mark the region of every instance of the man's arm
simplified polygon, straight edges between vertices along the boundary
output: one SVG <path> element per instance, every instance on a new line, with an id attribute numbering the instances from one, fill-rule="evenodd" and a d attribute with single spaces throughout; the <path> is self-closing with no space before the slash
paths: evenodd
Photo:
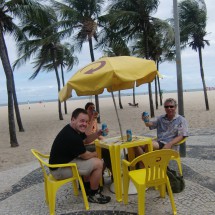
<path id="1" fill-rule="evenodd" d="M 153 127 L 154 125 L 155 124 L 151 121 L 149 121 L 149 116 L 142 116 L 142 120 L 144 121 L 146 127 Z"/>
<path id="2" fill-rule="evenodd" d="M 92 134 L 94 132 L 93 129 L 93 128 L 96 124 L 96 122 L 94 122 L 98 119 L 92 118 L 88 125 L 86 129 L 85 134 L 88 135 Z M 96 127 L 95 130 L 97 130 Z"/>
<path id="3" fill-rule="evenodd" d="M 88 135 L 84 141 L 84 144 L 87 144 L 93 142 L 95 139 L 100 138 L 98 137 L 102 135 L 102 130 L 101 129 L 92 134 Z"/>
<path id="4" fill-rule="evenodd" d="M 146 127 L 152 127 L 153 125 L 153 123 L 151 122 L 144 122 Z"/>
<path id="5" fill-rule="evenodd" d="M 176 137 L 166 144 L 164 146 L 162 149 L 171 149 L 173 146 L 174 145 L 180 142 L 184 137 L 182 136 L 178 136 Z"/>
<path id="6" fill-rule="evenodd" d="M 98 157 L 96 152 L 92 152 L 86 151 L 86 152 L 80 155 L 79 157 L 85 160 L 87 160 L 94 157 Z"/>
<path id="7" fill-rule="evenodd" d="M 92 120 L 90 121 L 86 130 L 85 133 L 87 136 L 92 135 L 90 134 L 94 133 L 99 130 L 98 127 L 97 122 L 97 118 L 92 118 Z M 104 138 L 104 137 L 100 135 L 98 138 L 99 140 L 103 140 Z M 93 128 L 94 126 L 94 130 Z M 85 144 L 87 144 L 86 142 Z"/>

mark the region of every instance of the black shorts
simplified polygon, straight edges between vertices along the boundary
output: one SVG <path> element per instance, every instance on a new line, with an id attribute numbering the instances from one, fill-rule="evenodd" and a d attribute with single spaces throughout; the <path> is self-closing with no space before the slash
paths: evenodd
<path id="1" fill-rule="evenodd" d="M 165 144 L 163 142 L 159 141 L 158 140 L 159 148 L 160 149 L 162 149 L 163 148 Z"/>

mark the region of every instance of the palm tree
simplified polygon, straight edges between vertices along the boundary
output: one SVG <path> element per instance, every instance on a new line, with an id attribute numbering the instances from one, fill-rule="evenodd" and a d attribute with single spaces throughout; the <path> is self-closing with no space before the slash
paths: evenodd
<path id="1" fill-rule="evenodd" d="M 12 70 L 11 68 L 6 46 L 3 33 L 3 29 L 1 25 L 0 28 L 0 55 L 3 66 L 5 73 L 7 81 L 8 102 L 8 113 L 9 125 L 10 141 L 11 147 L 15 147 L 19 145 L 17 140 L 15 126 L 14 115 L 13 96 L 13 80 Z"/>
<path id="2" fill-rule="evenodd" d="M 207 34 L 206 29 L 207 15 L 207 11 L 206 6 L 204 0 L 185 0 L 179 3 L 179 20 L 181 32 L 181 43 L 186 46 L 188 45 L 190 47 L 194 50 L 198 52 L 199 55 L 200 71 L 202 81 L 205 100 L 206 110 L 209 110 L 209 105 L 206 86 L 204 75 L 203 63 L 202 56 L 202 49 L 206 46 L 204 45 L 209 45 L 209 41 L 204 38 Z"/>
<path id="3" fill-rule="evenodd" d="M 174 49 L 173 51 L 174 45 L 174 31 L 172 27 L 167 20 L 155 20 L 153 25 L 148 34 L 148 36 L 149 58 L 155 61 L 157 65 L 157 69 L 159 72 L 159 64 L 165 61 L 170 61 L 174 59 Z M 145 57 L 145 54 L 144 39 L 140 33 L 139 38 L 137 36 L 137 41 L 134 46 L 133 48 L 134 52 L 133 53 L 138 56 Z M 160 83 L 158 75 L 155 79 L 155 99 L 156 109 L 158 109 L 158 96 L 157 92 L 159 91 L 160 97 L 160 105 L 162 105 L 162 93 L 160 87 Z"/>
<path id="4" fill-rule="evenodd" d="M 174 44 L 175 46 L 174 35 L 174 30 L 172 26 L 170 25 L 169 20 L 167 20 L 155 19 L 153 25 L 150 30 L 148 36 L 149 58 L 155 61 L 157 65 L 157 69 L 159 72 L 159 66 L 162 62 L 167 61 L 171 61 L 175 60 L 175 49 Z M 160 77 L 157 75 L 155 78 L 155 101 L 156 109 L 158 109 L 158 93 L 159 91 L 160 102 L 161 107 L 162 105 L 162 101 L 163 95 L 162 97 L 163 91 L 161 90 L 160 83 Z M 143 49 L 142 51 L 142 55 L 144 55 L 144 42 L 142 42 L 142 46 L 139 46 L 140 50 Z"/>
<path id="5" fill-rule="evenodd" d="M 111 28 L 106 26 L 103 29 L 100 33 L 100 40 L 96 46 L 94 47 L 97 48 L 102 48 L 103 50 L 104 55 L 109 57 L 118 56 L 130 56 L 130 51 L 124 39 L 118 34 L 114 32 Z M 119 89 L 118 93 L 119 101 L 119 105 L 120 109 L 124 109 L 123 108 L 121 100 L 121 92 Z M 107 25 L 108 25 L 108 19 L 107 21 L 106 19 L 107 23 L 104 24 Z M 133 96 L 135 102 L 135 93 Z"/>
<path id="6" fill-rule="evenodd" d="M 35 11 L 30 14 L 26 15 L 22 20 L 22 27 L 23 25 L 22 31 L 28 35 L 29 39 L 26 39 L 20 42 L 18 48 L 19 54 L 21 57 L 14 62 L 14 67 L 19 66 L 23 63 L 30 59 L 30 57 L 35 56 L 34 59 L 37 59 L 32 63 L 36 64 L 34 65 L 35 70 L 30 79 L 34 79 L 39 73 L 44 66 L 51 61 L 55 72 L 58 88 L 58 92 L 61 90 L 60 81 L 57 65 L 57 58 L 58 46 L 60 42 L 60 38 L 57 31 L 58 29 L 55 27 L 49 27 L 58 22 L 57 17 L 54 10 L 47 6 L 43 6 L 39 11 Z M 61 109 L 61 104 L 58 98 L 58 105 L 59 119 L 63 121 L 63 117 Z M 38 12 L 40 12 L 38 16 Z"/>
<path id="7" fill-rule="evenodd" d="M 164 51 L 157 62 L 157 68 L 159 72 L 159 65 L 164 62 L 167 61 L 172 62 L 170 61 L 174 61 L 176 60 L 176 56 L 175 43 L 173 40 L 171 45 L 171 40 L 168 48 L 168 45 L 166 48 L 168 49 L 164 49 Z M 161 90 L 159 78 L 157 79 L 158 81 L 158 85 L 160 97 L 160 106 L 164 105 L 162 104 L 163 94 L 163 90 Z"/>
<path id="8" fill-rule="evenodd" d="M 9 125 L 10 141 L 11 147 L 15 147 L 19 145 L 17 140 L 15 126 L 14 114 L 14 110 L 13 101 L 15 106 L 17 117 L 17 119 L 20 131 L 24 131 L 22 124 L 21 119 L 19 112 L 18 104 L 16 95 L 15 84 L 12 70 L 10 62 L 8 55 L 8 52 L 4 37 L 6 33 L 12 34 L 17 42 L 25 36 L 21 32 L 18 26 L 14 23 L 14 18 L 21 18 L 27 13 L 37 7 L 39 6 L 35 1 L 31 0 L 1 0 L 0 3 L 0 56 L 6 77 L 7 81 L 8 104 L 8 115 Z"/>
<path id="9" fill-rule="evenodd" d="M 128 40 L 133 39 L 137 34 L 141 34 L 144 39 L 145 55 L 146 59 L 149 59 L 148 32 L 149 33 L 152 26 L 153 26 L 154 20 L 158 20 L 150 16 L 158 9 L 159 0 L 115 0 L 111 6 L 110 5 L 110 10 L 107 16 L 110 21 L 112 28 L 116 29 L 118 28 L 121 35 L 126 36 Z M 153 101 L 152 96 L 151 83 L 148 84 L 149 97 L 150 109 L 151 117 L 154 117 L 154 112 Z"/>
<path id="10" fill-rule="evenodd" d="M 13 95 L 14 107 L 16 115 L 17 122 L 19 129 L 20 132 L 24 132 L 24 128 L 22 122 L 20 113 L 18 104 L 18 100 L 16 95 L 16 91 L 14 77 L 12 72 L 13 91 Z"/>
<path id="11" fill-rule="evenodd" d="M 63 87 L 65 85 L 64 74 L 64 68 L 67 68 L 67 72 L 71 71 L 74 65 L 78 63 L 78 58 L 74 56 L 73 55 L 74 51 L 74 47 L 70 44 L 66 42 L 67 43 L 61 44 L 57 44 L 57 52 L 56 61 L 57 67 L 60 67 L 61 71 L 61 75 L 62 83 Z M 52 63 L 51 63 L 44 66 L 44 69 L 48 71 L 52 71 L 54 69 Z M 64 101 L 64 106 L 65 114 L 67 114 L 67 108 L 66 101 Z M 47 60 L 50 62 L 51 62 L 51 59 Z"/>
<path id="12" fill-rule="evenodd" d="M 62 83 L 63 87 L 65 85 L 64 74 L 64 68 L 67 67 L 67 71 L 70 71 L 73 67 L 73 65 L 78 63 L 78 58 L 74 56 L 73 55 L 74 51 L 74 47 L 72 47 L 69 43 L 65 43 L 63 47 L 62 46 L 63 52 L 61 56 L 59 56 L 59 64 L 61 68 L 61 73 Z M 66 101 L 64 101 L 64 106 L 65 114 L 67 114 L 67 108 Z"/>
<path id="13" fill-rule="evenodd" d="M 102 7 L 104 3 L 104 0 L 63 0 L 63 3 L 52 0 L 52 4 L 57 10 L 59 12 L 62 19 L 58 24 L 64 29 L 62 32 L 63 35 L 70 35 L 75 32 L 75 34 L 73 38 L 76 43 L 76 50 L 81 50 L 84 42 L 88 42 L 90 51 L 91 61 L 95 61 L 93 46 L 93 39 L 97 40 L 98 23 L 98 19 L 102 11 Z M 97 111 L 99 112 L 99 104 L 98 95 L 95 95 L 95 102 Z M 100 117 L 97 118 L 98 122 L 100 123 Z"/>

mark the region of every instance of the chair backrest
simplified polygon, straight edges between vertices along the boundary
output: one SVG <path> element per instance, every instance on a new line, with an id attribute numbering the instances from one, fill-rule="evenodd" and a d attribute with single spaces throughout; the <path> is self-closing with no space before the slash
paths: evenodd
<path id="1" fill-rule="evenodd" d="M 44 160 L 48 160 L 50 156 L 45 154 L 43 154 L 40 152 L 34 149 L 31 149 L 31 151 L 33 154 L 38 160 L 42 169 L 44 176 L 46 179 L 49 175 L 49 171 L 46 170 L 50 167 L 53 168 L 66 167 L 70 167 L 72 172 L 73 176 L 74 179 L 79 177 L 79 173 L 78 172 L 76 163 L 59 164 L 50 164 Z"/>
<path id="2" fill-rule="evenodd" d="M 48 177 L 47 168 L 45 168 L 50 166 L 45 160 L 45 159 L 49 159 L 49 155 L 47 155 L 43 154 L 38 151 L 34 149 L 31 149 L 32 154 L 37 158 L 39 162 L 43 172 L 45 178 L 46 178 Z"/>
<path id="3" fill-rule="evenodd" d="M 174 145 L 179 145 L 186 142 L 187 138 L 188 137 L 184 137 L 181 141 Z"/>
<path id="4" fill-rule="evenodd" d="M 147 186 L 155 186 L 161 184 L 166 181 L 167 174 L 166 176 L 167 167 L 172 156 L 178 157 L 179 155 L 179 153 L 177 151 L 169 149 L 161 149 L 163 150 L 158 150 L 143 154 L 138 157 L 131 162 L 131 166 L 136 165 L 136 163 L 140 162 L 140 161 L 144 164 L 146 173 L 146 181 L 145 181 Z"/>

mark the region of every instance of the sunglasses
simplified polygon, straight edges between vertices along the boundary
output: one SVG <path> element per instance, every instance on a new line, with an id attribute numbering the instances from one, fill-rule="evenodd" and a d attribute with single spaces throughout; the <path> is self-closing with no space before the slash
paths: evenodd
<path id="1" fill-rule="evenodd" d="M 176 107 L 171 105 L 169 106 L 163 106 L 167 109 L 168 108 L 172 108 Z"/>

